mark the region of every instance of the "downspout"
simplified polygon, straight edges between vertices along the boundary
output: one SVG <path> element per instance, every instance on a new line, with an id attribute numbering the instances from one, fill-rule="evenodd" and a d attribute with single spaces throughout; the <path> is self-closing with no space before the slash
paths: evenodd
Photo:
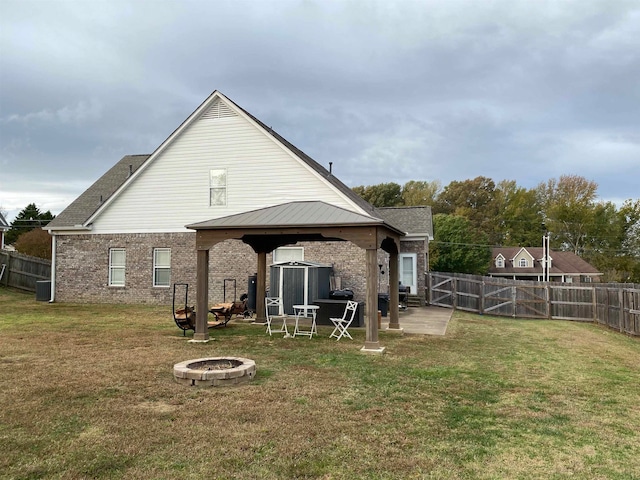
<path id="1" fill-rule="evenodd" d="M 56 235 L 50 231 L 49 232 L 52 237 L 52 252 L 51 275 L 51 294 L 50 298 L 49 303 L 53 303 L 55 301 L 56 275 Z"/>

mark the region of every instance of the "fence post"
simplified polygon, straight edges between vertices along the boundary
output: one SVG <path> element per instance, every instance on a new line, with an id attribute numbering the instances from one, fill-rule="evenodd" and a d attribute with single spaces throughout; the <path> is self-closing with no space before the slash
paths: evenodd
<path id="1" fill-rule="evenodd" d="M 517 313 L 517 288 L 515 285 L 511 287 L 512 295 L 513 312 L 512 317 L 516 319 Z"/>
<path id="2" fill-rule="evenodd" d="M 485 298 L 484 300 L 485 290 L 485 285 L 484 276 L 483 279 L 480 285 L 479 314 L 482 315 L 484 314 L 484 306 Z"/>
<path id="3" fill-rule="evenodd" d="M 547 281 L 547 284 L 545 288 L 547 300 L 546 304 L 547 308 L 547 319 L 551 319 L 552 317 L 552 305 L 551 288 Z"/>
<path id="4" fill-rule="evenodd" d="M 457 308 L 457 277 L 453 277 L 452 280 L 452 299 L 453 309 L 456 310 Z"/>
<path id="5" fill-rule="evenodd" d="M 624 331 L 624 322 L 625 318 L 624 303 L 624 293 L 623 288 L 619 288 L 618 294 L 619 300 L 620 309 L 619 324 L 619 330 L 622 334 Z"/>
<path id="6" fill-rule="evenodd" d="M 593 319 L 594 323 L 598 323 L 598 321 L 597 314 L 598 316 L 597 307 L 597 299 L 596 290 L 595 286 L 592 286 L 592 299 Z"/>
<path id="7" fill-rule="evenodd" d="M 11 276 L 11 272 L 12 256 L 10 252 L 8 255 L 7 264 L 5 272 L 5 279 L 4 284 L 6 288 L 9 284 L 9 280 Z"/>

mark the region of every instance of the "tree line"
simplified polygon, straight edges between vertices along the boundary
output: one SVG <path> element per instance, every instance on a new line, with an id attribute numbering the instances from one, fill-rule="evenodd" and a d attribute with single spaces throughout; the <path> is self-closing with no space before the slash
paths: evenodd
<path id="1" fill-rule="evenodd" d="M 543 235 L 549 234 L 552 249 L 572 252 L 582 257 L 603 273 L 603 281 L 624 282 L 640 282 L 640 200 L 628 199 L 620 206 L 599 199 L 597 194 L 598 184 L 579 175 L 563 175 L 558 178 L 549 180 L 529 189 L 519 186 L 512 180 L 505 180 L 495 183 L 492 179 L 482 176 L 462 181 L 454 181 L 443 187 L 439 181 L 409 181 L 402 186 L 392 183 L 354 187 L 353 191 L 373 205 L 378 207 L 431 205 L 433 216 L 434 240 L 430 246 L 430 268 L 434 270 L 467 273 L 484 274 L 489 269 L 492 246 L 541 246 Z"/>
<path id="2" fill-rule="evenodd" d="M 51 249 L 51 236 L 42 228 L 56 217 L 49 211 L 43 212 L 37 207 L 35 203 L 31 203 L 21 210 L 10 225 L 11 229 L 7 230 L 4 236 L 5 240 L 5 244 L 14 246 L 18 252 L 28 255 L 34 256 L 46 259 L 51 259 L 52 254 Z"/>

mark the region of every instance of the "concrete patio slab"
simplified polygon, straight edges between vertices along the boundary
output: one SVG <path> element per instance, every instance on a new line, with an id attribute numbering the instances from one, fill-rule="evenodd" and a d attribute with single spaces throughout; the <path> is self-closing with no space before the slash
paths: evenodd
<path id="1" fill-rule="evenodd" d="M 454 310 L 441 307 L 428 306 L 426 307 L 410 307 L 400 312 L 399 319 L 400 328 L 402 329 L 404 334 L 438 335 L 443 336 L 446 334 L 446 330 Z M 387 331 L 388 327 L 389 317 L 382 317 L 382 332 Z"/>

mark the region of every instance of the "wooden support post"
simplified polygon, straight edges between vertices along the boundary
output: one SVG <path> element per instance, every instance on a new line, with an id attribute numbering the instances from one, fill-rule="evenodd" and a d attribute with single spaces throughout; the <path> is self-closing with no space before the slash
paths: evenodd
<path id="1" fill-rule="evenodd" d="M 192 342 L 209 342 L 208 326 L 207 323 L 209 306 L 208 305 L 209 263 L 209 249 L 197 250 L 197 291 L 196 314 L 196 328 Z"/>
<path id="2" fill-rule="evenodd" d="M 367 353 L 373 353 L 380 354 L 384 352 L 384 347 L 380 347 L 378 339 L 377 312 L 377 299 L 378 291 L 377 289 L 379 272 L 377 262 L 377 248 L 366 248 L 366 304 L 365 317 L 366 339 L 365 343 L 360 352 Z"/>

